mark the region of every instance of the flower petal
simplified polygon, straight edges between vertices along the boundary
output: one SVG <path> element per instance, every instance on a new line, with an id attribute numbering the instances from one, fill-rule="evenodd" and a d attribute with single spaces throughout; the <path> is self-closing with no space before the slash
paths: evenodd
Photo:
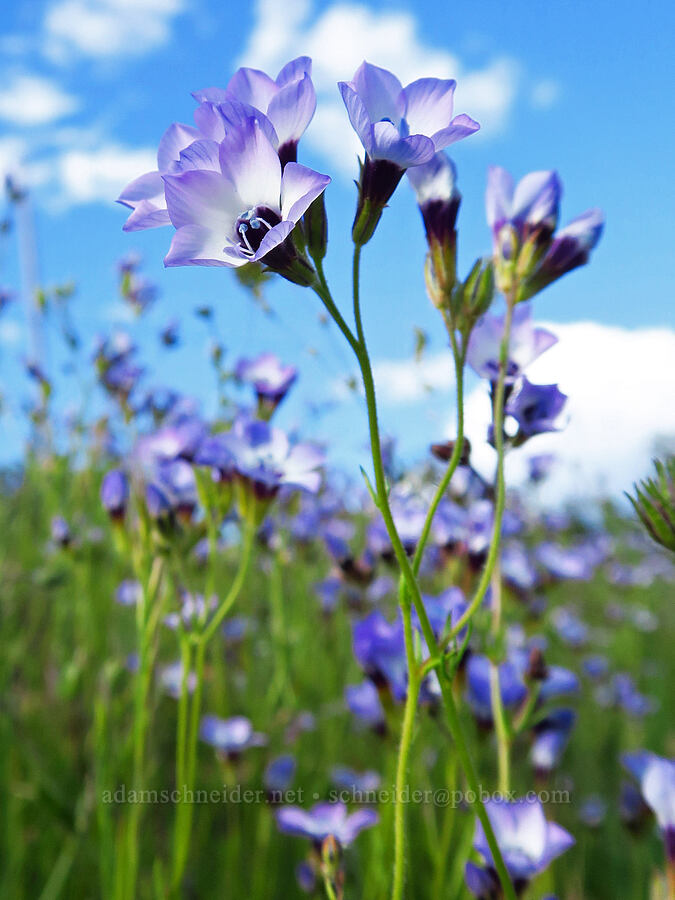
<path id="1" fill-rule="evenodd" d="M 173 123 L 165 132 L 160 140 L 157 157 L 159 172 L 168 172 L 172 162 L 178 160 L 181 151 L 194 141 L 204 137 L 196 128 L 179 123 Z"/>
<path id="2" fill-rule="evenodd" d="M 123 231 L 128 232 L 133 232 L 151 228 L 160 227 L 171 224 L 168 210 L 164 207 L 157 206 L 153 201 L 141 200 L 135 207 L 123 226 Z"/>
<path id="3" fill-rule="evenodd" d="M 166 267 L 189 265 L 240 267 L 251 260 L 233 245 L 223 248 L 224 239 L 220 238 L 211 230 L 198 224 L 188 224 L 176 230 L 170 249 L 163 262 Z"/>
<path id="4" fill-rule="evenodd" d="M 510 218 L 514 188 L 514 183 L 511 175 L 504 168 L 497 166 L 490 166 L 488 170 L 486 196 L 486 213 L 488 224 L 493 231 L 498 229 L 504 222 Z"/>
<path id="5" fill-rule="evenodd" d="M 330 177 L 316 172 L 300 164 L 291 162 L 285 166 L 281 183 L 281 210 L 282 218 L 296 223 L 316 197 L 318 197 L 330 182 Z"/>
<path id="6" fill-rule="evenodd" d="M 410 134 L 422 134 L 431 137 L 437 132 L 448 127 L 453 119 L 453 97 L 456 86 L 456 81 L 452 79 L 422 78 L 413 82 L 403 89 L 406 103 L 405 118 L 408 124 Z"/>
<path id="7" fill-rule="evenodd" d="M 428 162 L 433 158 L 435 151 L 434 142 L 429 138 L 422 135 L 412 135 L 406 138 L 401 138 L 397 129 L 391 122 L 379 121 L 373 125 L 373 150 L 371 155 L 373 159 L 385 159 L 395 163 L 403 169 Z"/>
<path id="8" fill-rule="evenodd" d="M 308 74 L 298 81 L 293 81 L 281 88 L 272 99 L 267 109 L 267 116 L 273 125 L 277 135 L 279 146 L 290 141 L 298 141 L 313 118 L 316 107 L 316 93 L 310 77 Z"/>
<path id="9" fill-rule="evenodd" d="M 292 82 L 301 80 L 306 75 L 311 76 L 312 68 L 312 59 L 307 56 L 301 56 L 292 60 L 283 67 L 276 78 L 276 85 L 281 88 Z"/>
<path id="10" fill-rule="evenodd" d="M 277 83 L 265 73 L 257 69 L 242 67 L 231 78 L 227 86 L 227 92 L 229 96 L 265 112 L 272 98 L 278 89 Z"/>
<path id="11" fill-rule="evenodd" d="M 367 153 L 371 156 L 373 147 L 372 130 L 371 122 L 367 111 L 362 99 L 354 89 L 351 84 L 344 82 L 339 82 L 338 86 L 350 120 L 351 125 L 359 137 Z"/>
<path id="12" fill-rule="evenodd" d="M 398 128 L 405 111 L 405 100 L 401 83 L 396 76 L 387 70 L 373 65 L 364 61 L 355 74 L 351 83 L 352 88 L 359 94 L 372 123 L 385 119 L 389 120 Z"/>
<path id="13" fill-rule="evenodd" d="M 552 171 L 539 171 L 529 173 L 522 178 L 516 187 L 513 198 L 511 218 L 519 223 L 529 222 L 535 225 L 546 221 L 553 229 L 557 220 L 558 210 L 562 188 L 560 180 L 556 172 Z"/>
<path id="14" fill-rule="evenodd" d="M 248 118 L 242 127 L 226 135 L 220 146 L 221 171 L 230 179 L 243 203 L 240 212 L 259 205 L 266 206 L 276 211 L 280 211 L 281 176 L 281 167 L 277 153 L 258 121 L 253 118 Z"/>
<path id="15" fill-rule="evenodd" d="M 198 224 L 217 232 L 223 244 L 228 236 L 232 236 L 237 218 L 245 209 L 231 181 L 218 172 L 195 170 L 191 170 L 177 174 L 164 176 L 166 202 L 172 222 L 176 228 L 189 224 Z"/>
<path id="16" fill-rule="evenodd" d="M 160 172 L 154 171 L 142 175 L 132 181 L 123 189 L 118 198 L 119 202 L 132 208 L 141 201 L 162 198 L 164 191 L 164 186 Z"/>
<path id="17" fill-rule="evenodd" d="M 477 132 L 480 128 L 480 124 L 466 114 L 460 114 L 454 118 L 449 126 L 436 132 L 432 137 L 437 150 L 443 149 Z"/>
<path id="18" fill-rule="evenodd" d="M 251 261 L 258 261 L 282 243 L 289 235 L 293 229 L 295 223 L 290 221 L 282 221 L 269 230 L 262 240 L 260 246 L 252 258 L 251 256 Z"/>

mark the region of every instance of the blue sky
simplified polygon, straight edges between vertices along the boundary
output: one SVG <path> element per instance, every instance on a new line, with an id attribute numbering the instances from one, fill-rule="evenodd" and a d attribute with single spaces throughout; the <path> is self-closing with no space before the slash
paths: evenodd
<path id="1" fill-rule="evenodd" d="M 495 162 L 521 175 L 533 169 L 556 168 L 564 180 L 563 221 L 596 204 L 606 211 L 607 229 L 591 265 L 568 276 L 536 299 L 536 317 L 562 326 L 563 339 L 540 375 L 570 387 L 570 434 L 558 440 L 571 474 L 588 463 L 588 447 L 595 447 L 589 479 L 610 468 L 612 490 L 641 471 L 654 438 L 673 433 L 673 371 L 672 212 L 675 204 L 672 153 L 675 118 L 671 44 L 675 15 L 672 4 L 655 1 L 642 9 L 626 2 L 496 3 L 322 3 L 309 0 L 267 0 L 237 5 L 201 0 L 25 0 L 4 11 L 0 46 L 0 171 L 15 171 L 34 188 L 42 279 L 48 284 L 74 279 L 79 287 L 72 310 L 87 347 L 95 334 L 117 321 L 139 340 L 156 384 L 169 384 L 201 397 L 207 410 L 214 399 L 203 325 L 191 313 L 196 305 L 213 304 L 220 337 L 232 356 L 270 350 L 301 367 L 301 380 L 280 421 L 330 443 L 332 459 L 351 464 L 363 456 L 364 428 L 345 426 L 359 414 L 358 399 L 349 399 L 317 418 L 308 418 L 309 407 L 335 403 L 339 385 L 354 367 L 336 335 L 319 325 L 317 300 L 307 292 L 276 281 L 266 295 L 275 315 L 265 316 L 221 269 L 162 269 L 162 259 L 171 237 L 168 228 L 129 236 L 121 232 L 125 212 L 112 202 L 119 187 L 151 166 L 156 143 L 169 122 L 192 120 L 191 90 L 224 83 L 241 62 L 272 71 L 299 52 L 313 54 L 320 109 L 300 148 L 300 160 L 334 177 L 327 195 L 331 238 L 327 268 L 336 296 L 348 310 L 349 229 L 353 215 L 356 150 L 334 83 L 350 76 L 362 58 L 395 70 L 404 82 L 425 74 L 457 77 L 457 107 L 481 121 L 483 133 L 458 145 L 453 154 L 464 199 L 460 217 L 460 270 L 490 247 L 482 208 L 486 167 Z M 422 276 L 424 240 L 412 193 L 403 183 L 364 257 L 363 297 L 372 358 L 377 361 L 384 427 L 395 435 L 406 459 L 421 455 L 426 445 L 451 430 L 453 397 L 442 329 L 425 295 Z M 22 311 L 19 303 L 0 320 L 0 378 L 10 406 L 4 417 L 3 459 L 17 457 L 21 444 L 20 398 L 29 392 L 18 361 L 26 354 Z M 147 275 L 158 283 L 162 295 L 150 315 L 139 323 L 126 323 L 115 297 L 115 260 L 132 249 L 142 252 Z M 62 355 L 51 335 L 47 364 L 58 385 L 58 408 L 80 403 L 75 385 L 58 374 Z M 155 332 L 172 317 L 181 318 L 183 346 L 169 357 L 159 350 Z M 0 246 L 0 283 L 18 287 L 15 245 L 11 237 Z M 429 334 L 428 362 L 421 370 L 410 361 L 416 326 Z M 470 420 L 481 431 L 481 387 L 471 383 Z M 608 464 L 602 438 L 610 431 L 621 446 Z M 532 451 L 555 449 L 555 440 L 542 437 Z M 591 411 L 587 394 L 603 407 Z"/>

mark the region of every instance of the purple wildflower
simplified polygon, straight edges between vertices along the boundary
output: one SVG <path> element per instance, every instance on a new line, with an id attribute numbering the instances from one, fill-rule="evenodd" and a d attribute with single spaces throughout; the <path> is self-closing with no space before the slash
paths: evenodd
<path id="1" fill-rule="evenodd" d="M 664 758 L 647 751 L 624 754 L 622 758 L 623 765 L 639 783 L 643 798 L 654 813 L 665 842 L 667 859 L 670 865 L 675 864 L 675 760 Z"/>
<path id="2" fill-rule="evenodd" d="M 353 229 L 354 240 L 360 244 L 366 243 L 372 235 L 385 205 L 391 197 L 405 170 L 431 161 L 435 153 L 479 130 L 479 124 L 465 114 L 453 116 L 453 98 L 456 81 L 431 78 L 420 79 L 403 88 L 398 79 L 389 71 L 364 62 L 356 72 L 351 82 L 339 82 L 339 88 L 351 122 L 366 151 L 359 187 L 359 203 Z"/>
<path id="3" fill-rule="evenodd" d="M 129 497 L 129 483 L 126 474 L 121 469 L 115 469 L 110 471 L 104 476 L 101 487 L 101 501 L 103 506 L 106 511 L 114 521 L 122 521 L 124 518 Z"/>
<path id="4" fill-rule="evenodd" d="M 194 92 L 193 96 L 201 105 L 201 116 L 196 114 L 198 124 L 214 114 L 207 104 L 217 105 L 235 100 L 242 104 L 249 112 L 264 116 L 270 127 L 269 135 L 282 163 L 296 162 L 298 143 L 314 115 L 316 104 L 316 95 L 311 79 L 312 60 L 308 57 L 301 56 L 286 64 L 274 80 L 261 70 L 242 67 L 233 75 L 225 89 L 209 88 Z"/>
<path id="5" fill-rule="evenodd" d="M 557 342 L 558 338 L 548 330 L 535 326 L 532 320 L 531 304 L 525 304 L 514 309 L 505 376 L 505 383 L 511 384 L 520 377 L 531 363 Z M 495 382 L 499 374 L 499 363 L 502 339 L 504 332 L 504 316 L 487 314 L 480 319 L 471 333 L 467 348 L 467 362 L 479 376 Z"/>
<path id="6" fill-rule="evenodd" d="M 236 756 L 248 748 L 263 746 L 268 742 L 266 736 L 254 731 L 251 721 L 244 716 L 235 716 L 225 720 L 212 715 L 207 715 L 202 718 L 200 726 L 200 736 L 202 740 L 228 756 Z"/>
<path id="7" fill-rule="evenodd" d="M 346 804 L 341 803 L 318 803 L 309 810 L 294 806 L 285 807 L 277 811 L 276 816 L 279 829 L 286 834 L 308 838 L 320 846 L 327 837 L 332 836 L 340 846 L 347 847 L 352 843 L 361 831 L 377 824 L 380 819 L 374 810 L 362 809 L 348 815 Z"/>
<path id="8" fill-rule="evenodd" d="M 253 359 L 241 358 L 237 363 L 235 369 L 235 376 L 239 381 L 252 385 L 256 393 L 261 411 L 269 416 L 282 401 L 297 378 L 298 373 L 296 367 L 289 365 L 283 365 L 279 359 L 273 353 L 264 353 Z"/>
<path id="9" fill-rule="evenodd" d="M 239 130 L 228 133 L 221 143 L 204 142 L 213 160 L 212 168 L 193 169 L 163 176 L 167 208 L 176 232 L 164 264 L 168 266 L 195 265 L 237 267 L 262 260 L 273 269 L 289 274 L 291 269 L 300 259 L 286 239 L 309 206 L 324 190 L 331 179 L 296 163 L 288 163 L 283 171 L 275 150 L 255 118 L 247 118 Z M 305 283 L 311 283 L 314 277 L 311 268 L 306 262 Z"/>
<path id="10" fill-rule="evenodd" d="M 567 401 L 567 396 L 561 392 L 556 384 L 544 385 L 536 385 L 529 382 L 527 378 L 523 377 L 520 384 L 515 393 L 511 395 L 505 407 L 505 413 L 515 419 L 519 426 L 518 434 L 515 439 L 515 444 L 522 443 L 529 438 L 542 433 L 559 430 L 559 417 Z"/>
<path id="11" fill-rule="evenodd" d="M 533 877 L 546 869 L 553 860 L 574 844 L 574 839 L 564 828 L 546 820 L 541 802 L 523 798 L 515 801 L 489 799 L 485 806 L 506 866 L 517 892 L 522 891 Z M 498 895 L 499 882 L 496 875 L 492 855 L 481 824 L 477 821 L 473 847 L 484 857 L 486 868 L 482 869 L 472 863 L 467 863 L 465 873 L 467 885 L 475 897 L 487 899 Z"/>

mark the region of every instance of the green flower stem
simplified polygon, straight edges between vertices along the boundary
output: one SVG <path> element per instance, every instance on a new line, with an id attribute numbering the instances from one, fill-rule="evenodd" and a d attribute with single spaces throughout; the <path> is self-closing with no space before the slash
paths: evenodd
<path id="1" fill-rule="evenodd" d="M 457 397 L 457 434 L 452 454 L 445 472 L 437 488 L 428 510 L 422 531 L 415 552 L 413 562 L 413 571 L 417 576 L 420 567 L 433 522 L 435 514 L 440 503 L 461 460 L 464 443 L 464 405 L 463 392 L 465 351 L 458 348 L 454 329 L 448 328 L 452 347 L 455 370 Z"/>
<path id="2" fill-rule="evenodd" d="M 498 781 L 499 791 L 503 794 L 508 794 L 510 781 L 510 735 L 501 695 L 499 680 L 499 670 L 497 665 L 491 661 L 489 673 L 490 677 L 490 692 L 498 754 Z"/>
<path id="3" fill-rule="evenodd" d="M 500 363 L 494 402 L 494 437 L 497 456 L 495 509 L 492 535 L 487 560 L 473 598 L 467 609 L 454 626 L 446 632 L 441 641 L 441 647 L 446 647 L 449 642 L 461 632 L 480 606 L 490 585 L 495 567 L 498 563 L 502 523 L 505 505 L 504 448 L 503 422 L 504 416 L 505 378 L 513 316 L 514 303 L 511 298 L 507 303 L 504 332 L 500 350 Z"/>
<path id="4" fill-rule="evenodd" d="M 408 676 L 407 693 L 398 754 L 394 803 L 394 830 L 395 844 L 392 900 L 402 900 L 405 877 L 405 805 L 402 801 L 403 793 L 406 786 L 410 754 L 414 731 L 414 724 L 421 682 L 415 660 L 411 618 L 411 608 L 407 593 L 405 593 L 402 608 Z"/>
<path id="5" fill-rule="evenodd" d="M 142 595 L 136 607 L 136 623 L 139 645 L 139 665 L 135 689 L 133 736 L 133 770 L 132 781 L 134 790 L 139 791 L 143 789 L 146 736 L 149 725 L 148 699 L 152 673 L 151 656 L 153 633 L 157 618 L 153 613 L 161 583 L 163 570 L 163 561 L 161 557 L 155 557 L 144 581 Z M 136 887 L 138 868 L 138 837 L 142 804 L 133 802 L 130 809 L 126 837 L 126 894 L 132 900 L 136 897 Z"/>
<path id="6" fill-rule="evenodd" d="M 194 640 L 195 650 L 195 669 L 196 683 L 189 712 L 184 751 L 180 751 L 183 755 L 182 771 L 183 781 L 177 785 L 181 798 L 177 808 L 174 835 L 172 885 L 175 892 L 179 890 L 187 861 L 192 824 L 193 804 L 189 802 L 182 802 L 183 794 L 189 795 L 194 789 L 198 738 L 204 675 L 206 649 L 211 639 L 218 630 L 240 593 L 246 578 L 250 565 L 256 530 L 253 521 L 246 521 L 244 528 L 244 538 L 238 569 L 229 591 L 213 617 Z M 183 691 L 187 692 L 187 684 L 184 673 Z"/>
<path id="7" fill-rule="evenodd" d="M 356 337 L 347 325 L 333 300 L 323 273 L 319 271 L 315 291 L 351 346 L 359 363 L 367 405 L 371 449 L 376 485 L 376 497 L 405 585 L 400 594 L 408 592 L 418 615 L 422 632 L 430 652 L 434 667 L 439 667 L 439 678 L 449 724 L 467 780 L 476 794 L 476 807 L 495 861 L 495 866 L 504 892 L 505 900 L 517 900 L 490 823 L 477 790 L 478 783 L 467 748 L 460 730 L 450 683 L 442 667 L 442 651 L 438 645 L 423 604 L 420 589 L 414 572 L 396 529 L 389 505 L 387 485 L 382 462 L 374 382 L 361 319 L 359 285 L 361 248 L 356 244 L 354 252 L 353 271 L 354 313 L 356 325 Z M 395 861 L 395 870 L 404 863 Z M 467 764 L 471 766 L 471 773 L 466 769 Z M 500 528 L 496 528 L 496 535 L 500 535 Z"/>

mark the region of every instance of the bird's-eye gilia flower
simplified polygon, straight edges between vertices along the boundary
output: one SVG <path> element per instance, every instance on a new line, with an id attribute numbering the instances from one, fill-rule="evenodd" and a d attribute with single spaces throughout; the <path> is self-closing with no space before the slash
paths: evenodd
<path id="1" fill-rule="evenodd" d="M 265 414 L 261 417 L 268 418 L 282 401 L 297 378 L 298 372 L 294 366 L 282 364 L 278 357 L 271 353 L 264 353 L 253 359 L 243 358 L 239 359 L 235 367 L 235 378 L 239 381 L 251 384 L 256 392 L 259 405 L 259 414 Z"/>
<path id="2" fill-rule="evenodd" d="M 456 278 L 456 221 L 462 196 L 457 188 L 457 174 L 454 164 L 447 155 L 441 152 L 435 154 L 429 162 L 407 169 L 408 179 L 415 193 L 424 224 L 429 251 L 425 268 L 425 275 L 428 293 L 435 306 L 440 308 L 448 303 Z"/>
<path id="3" fill-rule="evenodd" d="M 171 224 L 164 197 L 164 184 L 161 176 L 178 168 L 181 155 L 190 145 L 205 137 L 198 128 L 174 122 L 165 132 L 160 141 L 157 154 L 157 170 L 142 175 L 130 182 L 123 190 L 118 198 L 118 202 L 132 210 L 123 228 L 124 231 L 137 231 Z"/>
<path id="4" fill-rule="evenodd" d="M 124 517 L 129 497 L 129 482 L 126 473 L 120 469 L 113 469 L 104 476 L 101 486 L 100 496 L 103 507 L 114 521 L 121 521 Z"/>
<path id="5" fill-rule="evenodd" d="M 351 713 L 366 725 L 379 732 L 383 731 L 385 727 L 385 715 L 378 691 L 372 681 L 365 681 L 358 684 L 346 686 L 344 694 L 346 704 Z"/>
<path id="6" fill-rule="evenodd" d="M 360 178 L 358 207 L 353 229 L 353 239 L 358 244 L 365 244 L 372 235 L 383 210 L 405 171 L 411 167 L 428 163 L 437 152 L 477 131 L 480 125 L 465 114 L 453 116 L 455 81 L 451 79 L 421 78 L 403 88 L 397 76 L 365 61 L 356 72 L 351 82 L 342 82 L 338 85 L 352 125 L 360 139 L 366 152 Z"/>
<path id="7" fill-rule="evenodd" d="M 324 190 L 331 179 L 296 163 L 288 163 L 282 172 L 278 156 L 256 119 L 250 117 L 241 129 L 227 134 L 220 144 L 211 143 L 211 151 L 218 154 L 219 171 L 196 169 L 163 176 L 167 206 L 172 223 L 176 230 L 169 252 L 165 259 L 165 266 L 193 265 L 239 267 L 251 262 L 264 261 L 269 267 L 302 284 L 312 284 L 314 271 L 286 240 L 307 208 Z"/>
<path id="8" fill-rule="evenodd" d="M 225 89 L 219 88 L 208 88 L 194 92 L 193 96 L 201 104 L 199 113 L 195 113 L 196 121 L 203 130 L 209 118 L 217 117 L 223 105 L 236 100 L 251 114 L 264 117 L 271 127 L 267 131 L 283 165 L 297 160 L 297 145 L 313 117 L 316 107 L 316 94 L 311 78 L 312 61 L 309 57 L 301 56 L 287 63 L 281 70 L 275 79 L 257 69 L 242 67 L 233 75 Z"/>
<path id="9" fill-rule="evenodd" d="M 555 234 L 563 185 L 555 171 L 540 171 L 528 173 L 516 186 L 509 172 L 495 165 L 489 169 L 486 196 L 486 215 L 493 237 L 493 249 L 498 286 L 507 296 L 517 292 L 514 299 L 520 301 L 531 297 L 553 281 L 587 261 L 591 251 L 600 238 L 603 226 L 603 213 L 597 208 L 589 209 Z"/>
<path id="10" fill-rule="evenodd" d="M 561 392 L 556 384 L 544 385 L 536 385 L 529 382 L 527 378 L 523 377 L 517 390 L 509 399 L 505 408 L 506 414 L 513 417 L 519 425 L 519 430 L 514 441 L 515 446 L 538 434 L 560 430 L 560 416 L 567 401 L 567 395 Z"/>
<path id="11" fill-rule="evenodd" d="M 247 748 L 264 746 L 267 742 L 267 737 L 263 734 L 255 732 L 252 724 L 249 719 L 243 716 L 235 716 L 228 719 L 222 719 L 213 715 L 207 715 L 201 718 L 200 729 L 200 738 L 217 750 L 229 756 L 236 756 Z"/>
<path id="12" fill-rule="evenodd" d="M 513 314 L 505 376 L 505 384 L 511 384 L 520 377 L 528 366 L 558 341 L 556 335 L 544 328 L 535 326 L 532 317 L 531 304 L 524 304 L 516 307 Z M 467 346 L 467 362 L 478 375 L 493 382 L 498 379 L 501 345 L 504 333 L 505 317 L 494 315 L 488 313 L 481 318 L 472 331 Z"/>
<path id="13" fill-rule="evenodd" d="M 506 867 L 513 882 L 516 893 L 522 892 L 533 877 L 547 868 L 551 862 L 574 844 L 574 839 L 568 832 L 556 823 L 547 821 L 540 800 L 523 799 L 512 801 L 490 799 L 484 804 Z M 486 868 L 481 868 L 470 862 L 466 864 L 465 875 L 467 886 L 474 896 L 486 900 L 500 896 L 499 883 L 494 867 L 494 862 L 482 825 L 477 821 L 473 847 L 485 860 Z"/>
<path id="14" fill-rule="evenodd" d="M 372 809 L 361 809 L 349 815 L 345 803 L 317 803 L 309 811 L 296 806 L 287 806 L 277 811 L 276 815 L 278 827 L 283 833 L 308 838 L 319 846 L 329 837 L 333 837 L 340 846 L 347 847 L 352 843 L 361 831 L 377 824 L 379 820 L 378 814 Z"/>
<path id="15" fill-rule="evenodd" d="M 622 758 L 623 765 L 639 783 L 643 798 L 654 813 L 664 839 L 669 866 L 675 866 L 675 760 L 661 757 L 647 750 L 625 754 Z"/>

